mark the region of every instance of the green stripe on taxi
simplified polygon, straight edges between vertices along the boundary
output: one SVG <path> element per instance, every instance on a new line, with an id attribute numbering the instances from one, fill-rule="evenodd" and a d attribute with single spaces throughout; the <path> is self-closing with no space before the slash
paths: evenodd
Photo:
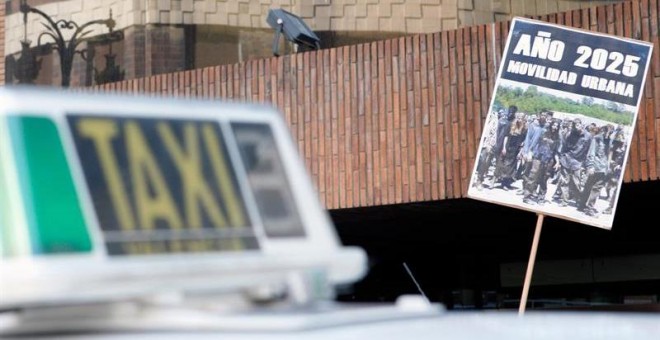
<path id="1" fill-rule="evenodd" d="M 8 120 L 11 139 L 19 177 L 19 182 L 26 212 L 33 254 L 41 254 L 79 252 L 91 252 L 91 242 L 71 173 L 56 126 L 51 119 L 37 116 L 9 116 Z"/>

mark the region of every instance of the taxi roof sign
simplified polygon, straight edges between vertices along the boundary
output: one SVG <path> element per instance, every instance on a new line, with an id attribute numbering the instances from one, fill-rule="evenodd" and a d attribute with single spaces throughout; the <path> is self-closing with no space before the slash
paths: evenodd
<path id="1" fill-rule="evenodd" d="M 323 273 L 331 283 L 344 283 L 358 279 L 364 272 L 366 259 L 363 250 L 341 246 L 329 218 L 320 205 L 284 122 L 276 111 L 266 106 L 227 103 L 207 100 L 185 100 L 112 94 L 89 94 L 31 88 L 5 88 L 0 91 L 0 308 L 36 304 L 86 301 L 171 291 L 231 291 L 261 284 L 281 282 L 292 272 Z"/>

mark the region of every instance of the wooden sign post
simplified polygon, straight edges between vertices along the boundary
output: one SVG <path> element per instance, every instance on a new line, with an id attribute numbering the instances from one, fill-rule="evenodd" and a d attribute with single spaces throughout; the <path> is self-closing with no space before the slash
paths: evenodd
<path id="1" fill-rule="evenodd" d="M 538 214 L 537 222 L 529 258 L 524 283 L 522 294 L 519 307 L 519 315 L 523 315 L 525 311 L 526 307 L 529 290 L 531 284 L 531 280 L 533 272 L 535 260 L 538 248 L 539 241 L 543 223 L 544 218 L 544 214 Z"/>

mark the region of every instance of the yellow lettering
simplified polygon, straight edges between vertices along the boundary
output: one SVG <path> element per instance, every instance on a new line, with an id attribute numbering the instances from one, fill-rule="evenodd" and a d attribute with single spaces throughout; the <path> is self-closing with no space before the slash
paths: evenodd
<path id="1" fill-rule="evenodd" d="M 182 228 L 182 221 L 162 174 L 159 169 L 157 163 L 148 146 L 147 142 L 138 125 L 134 122 L 128 122 L 125 126 L 125 134 L 127 150 L 127 156 L 129 161 L 131 177 L 133 181 L 133 186 L 139 221 L 141 228 L 148 229 L 154 229 L 156 220 L 159 218 L 165 220 L 171 228 L 176 229 Z M 149 192 L 153 190 L 153 195 Z"/>
<path id="2" fill-rule="evenodd" d="M 204 180 L 203 174 L 200 168 L 201 164 L 197 131 L 194 125 L 190 124 L 186 124 L 184 128 L 184 147 L 179 144 L 170 126 L 165 123 L 158 124 L 158 130 L 162 139 L 173 158 L 175 165 L 181 176 L 184 199 L 184 204 L 186 215 L 188 225 L 194 228 L 202 228 L 202 222 L 199 209 L 201 204 L 206 210 L 213 223 L 216 227 L 225 226 L 227 222 L 220 208 L 209 187 Z"/>
<path id="3" fill-rule="evenodd" d="M 124 244 L 121 246 L 123 250 L 125 253 L 130 255 L 137 254 L 137 252 L 134 244 L 132 243 L 128 243 L 130 244 Z"/>
<path id="4" fill-rule="evenodd" d="M 163 241 L 159 241 L 157 242 L 153 242 L 152 246 L 155 253 L 166 253 L 167 251 L 165 243 Z"/>
<path id="5" fill-rule="evenodd" d="M 204 243 L 205 251 L 210 251 L 215 250 L 214 247 L 213 241 L 211 240 L 204 240 Z"/>
<path id="6" fill-rule="evenodd" d="M 204 248 L 205 244 L 203 241 L 197 240 L 190 240 L 185 243 L 187 247 L 187 251 L 190 252 L 201 252 L 205 250 Z"/>
<path id="7" fill-rule="evenodd" d="M 241 227 L 245 226 L 245 219 L 241 205 L 241 201 L 234 191 L 234 187 L 228 174 L 229 173 L 223 152 L 220 147 L 220 143 L 218 137 L 212 124 L 205 124 L 203 127 L 203 134 L 206 147 L 209 153 L 210 158 L 221 194 L 226 205 L 230 222 L 235 227 Z"/>
<path id="8" fill-rule="evenodd" d="M 170 241 L 169 247 L 172 252 L 182 252 L 183 250 L 183 246 L 180 240 L 172 240 L 174 241 Z"/>
<path id="9" fill-rule="evenodd" d="M 244 244 L 241 238 L 237 237 L 232 237 L 230 240 L 231 244 L 230 249 L 238 251 L 239 250 L 243 250 L 244 248 Z"/>
<path id="10" fill-rule="evenodd" d="M 151 254 L 153 253 L 152 248 L 152 246 L 150 242 L 144 242 L 142 243 L 141 244 L 142 250 L 142 254 Z"/>
<path id="11" fill-rule="evenodd" d="M 122 247 L 126 253 L 131 254 L 129 255 L 150 254 L 155 253 L 156 248 L 155 245 L 148 242 L 133 242 L 126 244 L 122 245 Z"/>
<path id="12" fill-rule="evenodd" d="M 232 250 L 235 251 L 244 249 L 244 245 L 243 241 L 239 238 L 235 237 L 232 237 L 228 239 L 223 239 L 219 241 L 219 246 L 221 250 L 226 251 Z"/>
<path id="13" fill-rule="evenodd" d="M 105 181 L 108 188 L 112 203 L 116 211 L 118 220 L 122 229 L 127 230 L 133 230 L 135 226 L 133 214 L 120 174 L 115 155 L 110 141 L 116 137 L 118 130 L 115 122 L 107 119 L 81 119 L 78 124 L 78 129 L 81 136 L 92 139 L 98 155 L 101 167 L 103 169 Z"/>
<path id="14" fill-rule="evenodd" d="M 244 242 L 239 238 L 237 237 L 232 239 L 232 249 L 235 250 L 242 250 L 246 247 L 244 247 Z"/>

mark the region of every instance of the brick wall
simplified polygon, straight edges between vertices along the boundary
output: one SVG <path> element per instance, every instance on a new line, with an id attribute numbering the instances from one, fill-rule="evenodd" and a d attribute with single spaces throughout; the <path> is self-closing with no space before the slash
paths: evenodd
<path id="1" fill-rule="evenodd" d="M 418 35 L 364 44 L 168 74 L 105 85 L 98 89 L 134 92 L 152 92 L 172 96 L 195 96 L 271 103 L 279 109 L 288 123 L 322 200 L 327 208 L 333 209 L 464 197 L 477 150 L 478 142 L 496 76 L 496 70 L 508 32 L 509 21 L 429 34 Z M 546 21 L 658 43 L 658 18 L 660 10 L 656 1 L 641 0 L 555 14 L 539 18 Z M 656 50 L 652 60 L 625 175 L 625 181 L 659 180 L 660 154 L 660 55 Z"/>

